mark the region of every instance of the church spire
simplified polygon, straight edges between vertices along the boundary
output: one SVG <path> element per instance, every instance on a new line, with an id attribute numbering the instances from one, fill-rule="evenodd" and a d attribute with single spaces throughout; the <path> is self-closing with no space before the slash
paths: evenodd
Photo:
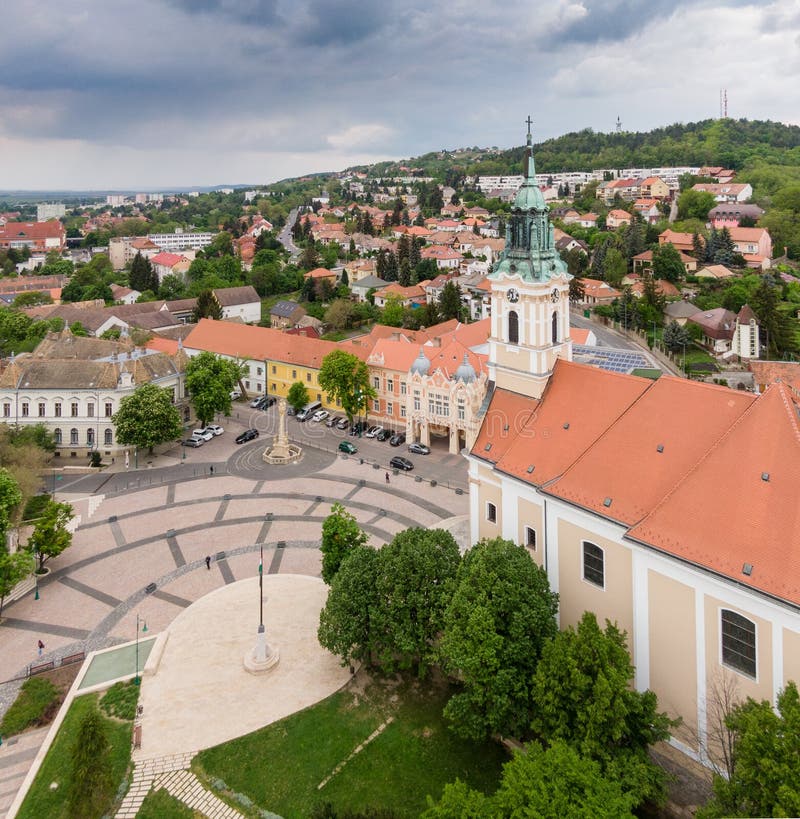
<path id="1" fill-rule="evenodd" d="M 524 162 L 523 175 L 527 181 L 535 181 L 535 165 L 533 156 L 531 127 L 532 123 L 530 114 L 526 120 L 527 128 L 527 141 Z"/>

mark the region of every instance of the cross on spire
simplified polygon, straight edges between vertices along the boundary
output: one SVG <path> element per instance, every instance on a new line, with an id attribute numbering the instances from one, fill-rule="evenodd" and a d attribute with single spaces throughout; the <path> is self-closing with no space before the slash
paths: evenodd
<path id="1" fill-rule="evenodd" d="M 530 137 L 531 134 L 531 130 L 532 120 L 529 114 L 527 118 L 525 121 L 528 127 L 528 131 L 527 132 Z"/>

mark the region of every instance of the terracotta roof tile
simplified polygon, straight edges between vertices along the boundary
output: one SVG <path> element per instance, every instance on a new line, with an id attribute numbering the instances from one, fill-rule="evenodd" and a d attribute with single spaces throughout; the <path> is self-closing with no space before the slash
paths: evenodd
<path id="1" fill-rule="evenodd" d="M 511 447 L 516 443 L 520 430 L 524 429 L 530 419 L 534 417 L 539 402 L 526 396 L 502 389 L 495 389 L 490 403 L 471 453 L 476 457 L 494 464 L 501 460 Z"/>

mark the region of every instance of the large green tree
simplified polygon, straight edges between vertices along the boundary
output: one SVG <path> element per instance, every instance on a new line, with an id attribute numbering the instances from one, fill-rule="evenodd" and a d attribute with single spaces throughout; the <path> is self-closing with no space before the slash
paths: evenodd
<path id="1" fill-rule="evenodd" d="M 186 386 L 193 406 L 201 424 L 205 425 L 211 422 L 217 412 L 229 415 L 231 407 L 231 392 L 237 385 L 242 373 L 242 366 L 236 362 L 208 351 L 205 351 L 190 359 L 186 368 Z"/>
<path id="2" fill-rule="evenodd" d="M 704 222 L 707 221 L 709 211 L 718 204 L 714 195 L 708 192 L 693 190 L 691 188 L 682 192 L 678 199 L 678 219 L 682 220 L 691 218 L 698 219 Z"/>
<path id="3" fill-rule="evenodd" d="M 319 378 L 320 387 L 333 399 L 337 400 L 350 421 L 367 407 L 367 402 L 376 396 L 375 390 L 370 385 L 369 371 L 366 363 L 353 354 L 343 350 L 335 350 L 325 356 L 320 367 Z"/>
<path id="4" fill-rule="evenodd" d="M 4 550 L 6 543 L 6 535 L 13 515 L 20 503 L 23 496 L 16 478 L 6 469 L 0 467 L 0 550 Z"/>
<path id="5" fill-rule="evenodd" d="M 173 405 L 172 390 L 159 387 L 151 382 L 140 386 L 131 394 L 121 400 L 119 409 L 111 419 L 116 428 L 117 441 L 122 444 L 145 448 L 150 452 L 157 445 L 176 438 L 181 434 L 182 424 L 179 410 Z"/>
<path id="6" fill-rule="evenodd" d="M 374 634 L 372 618 L 378 606 L 377 582 L 379 571 L 379 551 L 365 546 L 358 546 L 346 556 L 332 582 L 325 605 L 320 614 L 318 637 L 320 644 L 339 657 L 345 666 L 357 661 L 371 663 Z"/>
<path id="7" fill-rule="evenodd" d="M 222 308 L 215 296 L 212 289 L 207 288 L 200 291 L 197 297 L 197 302 L 193 312 L 193 321 L 196 322 L 203 318 L 209 318 L 213 320 L 222 320 Z"/>
<path id="8" fill-rule="evenodd" d="M 0 549 L 0 616 L 2 616 L 3 606 L 5 598 L 14 588 L 20 582 L 34 570 L 35 562 L 31 553 L 24 549 L 11 553 L 7 552 L 4 541 Z"/>
<path id="9" fill-rule="evenodd" d="M 757 702 L 751 698 L 733 708 L 725 721 L 733 736 L 732 766 L 729 779 L 715 774 L 713 783 L 714 799 L 698 814 L 705 819 L 733 816 L 800 816 L 800 698 L 795 682 L 789 682 L 778 698 L 776 712 L 768 701 Z"/>
<path id="10" fill-rule="evenodd" d="M 307 388 L 303 382 L 297 381 L 292 384 L 289 389 L 286 398 L 288 405 L 297 413 L 309 403 L 309 393 Z"/>
<path id="11" fill-rule="evenodd" d="M 769 357 L 779 358 L 786 353 L 795 353 L 798 348 L 795 332 L 795 322 L 779 309 L 780 292 L 769 276 L 763 276 L 751 299 L 750 305 L 758 318 L 761 340 Z"/>
<path id="12" fill-rule="evenodd" d="M 666 243 L 657 247 L 653 251 L 653 258 L 652 271 L 654 279 L 663 279 L 673 283 L 679 282 L 683 277 L 685 273 L 684 265 L 680 257 L 680 252 L 670 243 Z"/>
<path id="13" fill-rule="evenodd" d="M 448 281 L 442 289 L 438 304 L 439 313 L 443 321 L 460 318 L 463 310 L 463 304 L 461 300 L 461 292 L 458 284 L 452 281 Z"/>
<path id="14" fill-rule="evenodd" d="M 78 819 L 94 817 L 100 815 L 103 807 L 107 802 L 113 786 L 110 753 L 110 745 L 104 720 L 97 709 L 93 707 L 81 721 L 72 751 L 72 774 L 68 793 L 69 815 Z"/>
<path id="15" fill-rule="evenodd" d="M 129 277 L 129 283 L 131 288 L 142 292 L 150 290 L 154 292 L 158 290 L 158 278 L 149 259 L 145 257 L 138 251 L 132 262 Z"/>
<path id="16" fill-rule="evenodd" d="M 576 629 L 571 627 L 559 633 L 545 645 L 532 680 L 531 727 L 537 736 L 548 742 L 562 740 L 572 745 L 583 755 L 598 761 L 607 776 L 621 781 L 626 792 L 633 794 L 637 805 L 649 799 L 657 801 L 663 797 L 664 774 L 649 758 L 647 750 L 654 743 L 668 738 L 673 722 L 657 709 L 657 697 L 652 691 L 638 692 L 632 687 L 634 671 L 626 645 L 626 634 L 609 622 L 604 631 L 600 628 L 594 614 L 586 611 Z"/>
<path id="17" fill-rule="evenodd" d="M 414 669 L 419 676 L 424 676 L 435 660 L 435 647 L 444 625 L 444 613 L 451 599 L 460 558 L 458 546 L 451 534 L 440 529 L 411 528 L 397 534 L 390 543 L 380 550 L 379 574 L 376 582 L 379 602 L 375 615 L 378 638 L 376 642 L 377 662 L 386 672 Z"/>
<path id="18" fill-rule="evenodd" d="M 444 669 L 456 679 L 461 688 L 450 700 L 444 710 L 458 735 L 478 739 L 493 734 L 524 736 L 528 731 L 532 714 L 532 691 L 531 680 L 544 645 L 556 632 L 557 595 L 550 590 L 546 572 L 535 564 L 525 549 L 508 540 L 497 538 L 481 541 L 466 553 L 458 569 L 455 590 L 444 617 L 444 635 L 441 642 L 440 653 Z"/>
<path id="19" fill-rule="evenodd" d="M 68 524 L 74 517 L 74 512 L 71 504 L 51 500 L 44 507 L 41 514 L 27 543 L 27 548 L 38 555 L 40 571 L 44 566 L 46 560 L 59 555 L 72 544 L 72 533 L 68 528 Z"/>
<path id="20" fill-rule="evenodd" d="M 342 504 L 334 503 L 322 526 L 321 548 L 322 556 L 322 567 L 321 572 L 323 581 L 327 584 L 331 584 L 343 560 L 353 549 L 367 545 L 368 536 L 358 525 L 354 516 L 346 510 Z"/>

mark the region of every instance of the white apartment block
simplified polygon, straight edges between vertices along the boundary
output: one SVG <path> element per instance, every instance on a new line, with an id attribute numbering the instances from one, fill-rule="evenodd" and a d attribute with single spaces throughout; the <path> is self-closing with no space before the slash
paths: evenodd
<path id="1" fill-rule="evenodd" d="M 44 222 L 53 219 L 59 219 L 66 215 L 66 206 L 61 203 L 39 203 L 37 206 L 37 222 Z"/>

